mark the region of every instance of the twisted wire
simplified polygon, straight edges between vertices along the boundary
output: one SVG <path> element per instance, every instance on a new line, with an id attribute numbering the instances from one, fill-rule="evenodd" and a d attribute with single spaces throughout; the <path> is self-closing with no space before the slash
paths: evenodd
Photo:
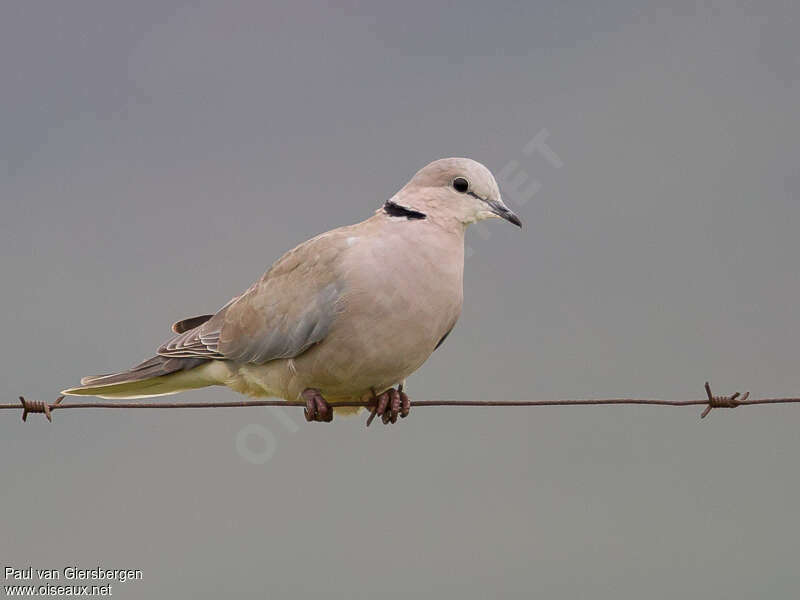
<path id="1" fill-rule="evenodd" d="M 714 408 L 732 408 L 749 405 L 800 403 L 800 397 L 769 398 L 751 399 L 749 391 L 742 395 L 738 392 L 728 396 L 713 396 L 710 386 L 706 381 L 705 386 L 706 398 L 693 400 L 671 400 L 636 398 L 617 398 L 558 400 L 497 400 L 432 400 L 410 401 L 410 407 L 450 406 L 473 407 L 571 406 L 626 405 L 685 406 L 706 405 L 700 417 L 705 418 Z M 63 409 L 136 409 L 149 408 L 153 409 L 228 408 L 278 406 L 291 406 L 306 407 L 306 401 L 262 400 L 249 400 L 218 402 L 86 402 L 61 404 L 65 396 L 59 396 L 52 404 L 42 401 L 28 400 L 20 396 L 20 404 L 0 404 L 0 410 L 22 409 L 22 420 L 26 421 L 29 413 L 42 413 L 52 423 L 52 411 Z M 338 402 L 331 406 L 375 408 L 375 400 Z"/>

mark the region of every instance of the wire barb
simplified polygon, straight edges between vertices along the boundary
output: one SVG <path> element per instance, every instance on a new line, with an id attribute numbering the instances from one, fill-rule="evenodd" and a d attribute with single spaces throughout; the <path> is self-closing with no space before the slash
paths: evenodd
<path id="1" fill-rule="evenodd" d="M 709 382 L 705 382 L 705 390 L 707 395 L 708 401 L 706 408 L 703 411 L 701 415 L 701 419 L 707 417 L 713 408 L 734 408 L 740 405 L 748 399 L 750 393 L 746 392 L 739 401 L 740 392 L 737 392 L 730 396 L 713 396 Z"/>
<path id="2" fill-rule="evenodd" d="M 18 396 L 23 409 L 22 418 L 23 422 L 27 421 L 27 417 L 29 413 L 40 413 L 44 414 L 48 421 L 52 422 L 51 408 L 60 404 L 64 397 L 63 395 L 58 397 L 54 403 L 50 404 L 43 401 L 27 400 L 22 396 Z"/>

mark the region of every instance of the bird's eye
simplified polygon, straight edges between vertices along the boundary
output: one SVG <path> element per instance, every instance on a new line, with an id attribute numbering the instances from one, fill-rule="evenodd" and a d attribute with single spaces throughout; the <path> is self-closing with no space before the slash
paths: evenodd
<path id="1" fill-rule="evenodd" d="M 458 177 L 453 180 L 452 185 L 454 189 L 460 193 L 466 193 L 469 188 L 469 183 L 464 177 Z"/>

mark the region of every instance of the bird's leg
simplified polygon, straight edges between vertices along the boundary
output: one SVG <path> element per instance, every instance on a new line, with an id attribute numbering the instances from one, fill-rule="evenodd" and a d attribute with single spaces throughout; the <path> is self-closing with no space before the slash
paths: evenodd
<path id="1" fill-rule="evenodd" d="M 321 394 L 319 390 L 312 388 L 308 388 L 302 392 L 301 397 L 305 400 L 306 406 L 304 410 L 304 414 L 307 421 L 330 422 L 333 420 L 333 410 L 329 404 Z"/>
<path id="2" fill-rule="evenodd" d="M 373 389 L 373 398 L 375 403 L 370 415 L 367 420 L 366 425 L 369 426 L 377 414 L 384 424 L 396 423 L 398 416 L 405 418 L 410 413 L 410 400 L 403 390 L 403 384 L 400 384 L 397 389 L 391 388 L 379 395 L 375 394 Z"/>
<path id="3" fill-rule="evenodd" d="M 404 394 L 405 380 L 398 385 L 398 392 L 401 400 L 400 413 L 400 417 L 403 418 L 407 417 L 409 415 L 411 407 L 411 403 L 410 399 L 407 394 Z"/>

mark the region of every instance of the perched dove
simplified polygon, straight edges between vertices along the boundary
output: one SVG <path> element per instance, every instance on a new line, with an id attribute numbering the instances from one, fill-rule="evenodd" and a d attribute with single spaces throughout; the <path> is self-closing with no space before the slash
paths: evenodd
<path id="1" fill-rule="evenodd" d="M 348 401 L 372 401 L 371 421 L 376 414 L 387 424 L 407 415 L 411 404 L 403 389 L 404 380 L 421 366 L 453 329 L 462 309 L 465 229 L 470 223 L 497 216 L 521 227 L 521 220 L 503 204 L 495 178 L 484 165 L 466 158 L 446 158 L 429 163 L 367 220 L 321 234 L 285 254 L 243 294 L 231 300 L 215 314 L 188 318 L 172 325 L 176 335 L 158 349 L 156 356 L 122 373 L 82 378 L 80 386 L 65 390 L 63 394 L 119 398 L 140 398 L 158 396 L 214 385 L 225 385 L 246 395 L 306 400 L 306 420 L 330 422 L 333 416 L 332 403 Z M 354 412 L 358 410 L 340 406 L 336 412 Z"/>

